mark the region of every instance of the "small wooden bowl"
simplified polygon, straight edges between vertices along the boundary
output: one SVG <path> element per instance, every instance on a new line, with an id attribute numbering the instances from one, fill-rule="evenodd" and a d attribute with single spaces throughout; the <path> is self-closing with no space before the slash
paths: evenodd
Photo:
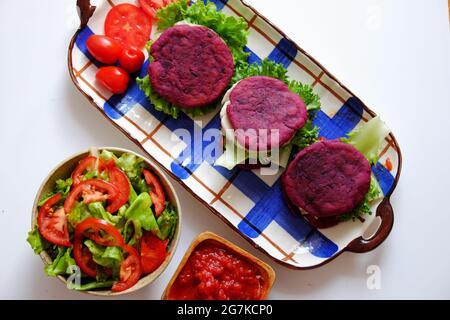
<path id="1" fill-rule="evenodd" d="M 168 284 L 161 298 L 163 300 L 167 300 L 172 286 L 176 279 L 178 278 L 179 274 L 187 262 L 193 252 L 199 244 L 205 241 L 210 241 L 218 243 L 246 260 L 257 267 L 265 279 L 264 286 L 263 285 L 261 300 L 265 300 L 273 285 L 275 278 L 275 273 L 272 267 L 234 244 L 223 238 L 211 232 L 207 231 L 200 234 L 195 238 L 186 252 L 177 269 Z"/>
<path id="2" fill-rule="evenodd" d="M 153 272 L 140 279 L 133 287 L 121 292 L 113 292 L 110 290 L 101 290 L 81 291 L 89 294 L 101 296 L 116 296 L 134 292 L 150 284 L 166 269 L 172 258 L 179 240 L 180 235 L 181 217 L 181 209 L 179 200 L 171 183 L 163 172 L 159 169 L 156 164 L 145 157 L 132 151 L 126 149 L 110 147 L 98 147 L 99 152 L 105 149 L 115 153 L 119 156 L 124 153 L 131 153 L 143 159 L 147 165 L 157 176 L 160 180 L 166 193 L 167 200 L 171 202 L 177 210 L 178 216 L 177 226 L 173 237 L 170 243 L 169 253 L 165 261 Z M 64 179 L 68 178 L 77 165 L 79 161 L 88 155 L 90 151 L 86 150 L 70 157 L 58 164 L 55 169 L 51 171 L 42 184 L 37 192 L 33 206 L 31 225 L 32 230 L 37 224 L 37 220 L 38 212 L 37 205 L 42 197 L 54 188 L 55 181 L 59 179 Z M 51 264 L 52 260 L 46 251 L 44 251 L 39 254 L 45 264 Z M 66 284 L 66 278 L 62 276 L 56 276 Z"/>

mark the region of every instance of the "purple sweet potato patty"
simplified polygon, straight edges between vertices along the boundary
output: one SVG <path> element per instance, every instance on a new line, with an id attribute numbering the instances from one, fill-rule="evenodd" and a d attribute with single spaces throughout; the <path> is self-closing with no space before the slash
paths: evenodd
<path id="1" fill-rule="evenodd" d="M 316 143 L 306 148 L 297 154 L 295 158 L 289 165 L 282 178 L 282 182 L 285 194 L 293 204 L 301 208 L 310 214 L 320 217 L 326 217 L 339 215 L 349 212 L 362 202 L 369 189 L 371 171 L 369 163 L 359 151 L 351 145 L 335 140 L 331 140 Z"/>
<path id="2" fill-rule="evenodd" d="M 274 78 L 263 76 L 255 76 L 241 80 L 232 90 L 230 96 L 230 103 L 227 108 L 227 114 L 232 126 L 236 131 L 235 134 L 239 143 L 250 150 L 262 150 L 274 148 L 284 145 L 292 138 L 296 131 L 304 125 L 307 119 L 307 113 L 305 105 L 301 98 L 296 94 L 290 91 L 287 85 L 283 82 Z M 271 130 L 278 130 L 278 137 L 271 135 Z"/>
<path id="3" fill-rule="evenodd" d="M 182 108 L 192 108 L 205 106 L 213 102 L 219 97 L 229 84 L 234 71 L 233 59 L 229 48 L 215 32 L 208 28 L 201 26 L 177 25 L 168 29 L 152 44 L 150 53 L 154 60 L 149 66 L 148 71 L 152 87 L 164 99 Z"/>

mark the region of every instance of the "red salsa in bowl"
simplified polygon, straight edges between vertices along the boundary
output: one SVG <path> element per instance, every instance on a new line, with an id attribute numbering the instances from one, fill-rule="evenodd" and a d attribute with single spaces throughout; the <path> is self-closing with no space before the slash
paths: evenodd
<path id="1" fill-rule="evenodd" d="M 264 299 L 273 281 L 273 270 L 262 262 L 258 260 L 241 249 L 237 252 L 235 246 L 231 247 L 226 243 L 209 238 L 197 243 L 194 242 L 189 255 L 189 250 L 182 264 L 169 285 L 166 298 L 170 300 L 259 300 Z M 267 266 L 270 270 L 265 269 Z"/>

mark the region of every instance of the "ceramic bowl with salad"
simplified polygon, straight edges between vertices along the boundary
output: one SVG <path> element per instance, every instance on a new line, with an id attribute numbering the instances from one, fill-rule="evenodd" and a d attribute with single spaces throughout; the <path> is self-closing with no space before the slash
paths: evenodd
<path id="1" fill-rule="evenodd" d="M 37 194 L 33 207 L 32 224 L 27 240 L 36 254 L 40 255 L 45 265 L 44 270 L 47 275 L 56 277 L 65 282 L 68 288 L 99 295 L 117 295 L 135 291 L 149 284 L 161 274 L 170 262 L 179 239 L 181 214 L 179 202 L 173 187 L 166 177 L 152 162 L 133 152 L 123 149 L 109 147 L 89 150 L 78 154 L 64 161 L 46 178 Z"/>

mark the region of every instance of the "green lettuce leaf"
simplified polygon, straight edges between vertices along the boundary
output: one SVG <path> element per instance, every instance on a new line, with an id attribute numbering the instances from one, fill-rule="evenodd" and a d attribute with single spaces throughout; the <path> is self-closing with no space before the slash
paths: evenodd
<path id="1" fill-rule="evenodd" d="M 116 247 L 112 246 L 108 247 L 102 246 L 87 238 L 84 243 L 92 254 L 93 260 L 99 265 L 111 269 L 114 278 L 118 278 L 120 270 L 120 265 L 123 260 L 123 253 L 120 247 Z M 96 279 L 99 280 L 103 280 L 106 278 L 102 275 L 101 275 L 103 279 Z"/>
<path id="2" fill-rule="evenodd" d="M 306 123 L 303 127 L 299 129 L 289 143 L 292 145 L 292 150 L 289 158 L 293 159 L 298 152 L 307 147 L 319 141 L 318 139 L 319 129 L 318 127 L 313 125 L 311 120 L 309 118 Z"/>
<path id="3" fill-rule="evenodd" d="M 159 231 L 156 235 L 162 240 L 168 239 L 172 238 L 175 231 L 178 219 L 178 216 L 174 207 L 169 203 L 168 203 L 165 208 L 165 209 L 158 218 L 157 221 L 159 227 Z"/>
<path id="4" fill-rule="evenodd" d="M 134 219 L 129 219 L 126 223 L 123 229 L 123 234 L 124 240 L 128 245 L 133 246 L 139 244 L 139 241 L 143 234 L 142 228 L 140 223 L 138 220 Z"/>
<path id="5" fill-rule="evenodd" d="M 148 75 L 144 76 L 146 77 L 136 79 L 136 82 L 141 90 L 146 95 L 149 100 L 153 105 L 155 109 L 168 115 L 176 119 L 178 118 L 181 111 L 181 108 L 169 102 L 161 97 L 152 89 Z M 183 109 L 184 112 L 194 117 L 201 116 L 213 110 L 218 105 L 214 102 L 207 106 L 199 108 L 195 108 Z"/>
<path id="6" fill-rule="evenodd" d="M 158 30 L 164 30 L 172 26 L 179 21 L 184 20 L 186 12 L 188 8 L 188 4 L 187 1 L 176 1 L 161 9 L 157 12 L 156 16 L 158 20 Z"/>
<path id="7" fill-rule="evenodd" d="M 76 266 L 75 260 L 71 256 L 72 248 L 66 247 L 58 246 L 58 252 L 57 256 L 53 260 L 52 264 L 45 266 L 45 271 L 48 276 L 53 276 L 69 274 L 72 273 L 68 270 L 69 266 Z"/>
<path id="8" fill-rule="evenodd" d="M 98 281 L 82 284 L 81 283 L 78 287 L 75 283 L 71 282 L 67 282 L 67 288 L 71 290 L 86 291 L 101 288 L 111 288 L 115 281 L 116 280 L 109 280 L 107 281 Z"/>
<path id="9" fill-rule="evenodd" d="M 320 110 L 321 105 L 319 96 L 313 92 L 313 88 L 312 86 L 307 84 L 303 84 L 295 80 L 292 80 L 287 83 L 291 91 L 297 94 L 301 97 L 305 104 L 307 108 L 308 113 L 311 114 L 312 111 L 315 111 Z"/>
<path id="10" fill-rule="evenodd" d="M 136 200 L 137 196 L 137 194 L 133 186 L 130 181 L 130 193 L 128 201 L 128 205 L 129 203 L 130 205 Z M 138 180 L 142 181 L 140 183 L 144 182 L 146 181 L 142 178 Z M 146 187 L 147 189 L 148 187 L 145 182 Z"/>
<path id="11" fill-rule="evenodd" d="M 111 159 L 115 159 L 113 160 L 117 161 L 117 157 L 113 152 L 103 149 L 100 154 L 99 157 L 99 158 L 105 162 Z"/>
<path id="12" fill-rule="evenodd" d="M 67 196 L 70 191 L 70 188 L 73 182 L 71 177 L 70 177 L 66 179 L 65 180 L 61 179 L 56 180 L 55 185 L 56 183 L 55 192 L 56 193 L 60 193 L 63 197 Z"/>
<path id="13" fill-rule="evenodd" d="M 148 231 L 158 232 L 159 228 L 152 210 L 151 208 L 152 204 L 151 196 L 147 192 L 142 192 L 136 199 L 125 212 L 125 218 L 128 220 L 134 220 L 139 222 L 140 226 L 144 229 Z"/>
<path id="14" fill-rule="evenodd" d="M 124 171 L 129 178 L 130 179 L 136 178 L 141 176 L 142 170 L 145 166 L 145 163 L 143 159 L 133 154 L 129 153 L 124 153 L 117 159 L 116 163 L 117 167 Z"/>
<path id="15" fill-rule="evenodd" d="M 64 179 L 66 180 L 60 179 L 56 180 L 54 190 L 50 191 L 43 196 L 38 203 L 38 208 L 42 206 L 46 201 L 57 193 L 60 193 L 64 199 L 67 196 L 70 191 L 70 188 L 72 184 L 72 178 L 68 177 L 70 178 Z"/>
<path id="16" fill-rule="evenodd" d="M 273 61 L 266 58 L 259 63 L 255 62 L 252 64 L 247 66 L 243 65 L 237 67 L 233 76 L 232 83 L 234 84 L 243 79 L 248 77 L 257 76 L 266 76 L 275 78 L 289 84 L 289 80 L 287 74 L 287 69 L 281 64 L 277 64 Z"/>
<path id="17" fill-rule="evenodd" d="M 76 225 L 81 222 L 87 218 L 92 216 L 92 215 L 87 206 L 87 205 L 82 202 L 80 202 L 76 201 L 73 206 L 71 211 L 67 216 L 68 221 L 70 226 L 74 229 L 75 229 Z"/>
<path id="18" fill-rule="evenodd" d="M 34 251 L 35 254 L 39 254 L 50 246 L 50 243 L 43 239 L 40 234 L 37 226 L 35 226 L 28 234 L 27 238 L 27 242 L 28 242 Z"/>
<path id="19" fill-rule="evenodd" d="M 353 130 L 348 134 L 348 138 L 343 138 L 341 139 L 343 142 L 351 144 L 362 153 L 371 164 L 375 164 L 378 160 L 379 151 L 382 142 L 389 134 L 390 130 L 384 122 L 378 116 L 373 118 L 359 127 Z"/>
<path id="20" fill-rule="evenodd" d="M 123 218 L 123 216 L 119 215 L 113 215 L 105 210 L 105 209 L 102 203 L 98 202 L 92 202 L 94 203 L 90 203 L 86 206 L 91 213 L 93 217 L 105 220 L 106 221 L 115 227 L 122 222 Z"/>

